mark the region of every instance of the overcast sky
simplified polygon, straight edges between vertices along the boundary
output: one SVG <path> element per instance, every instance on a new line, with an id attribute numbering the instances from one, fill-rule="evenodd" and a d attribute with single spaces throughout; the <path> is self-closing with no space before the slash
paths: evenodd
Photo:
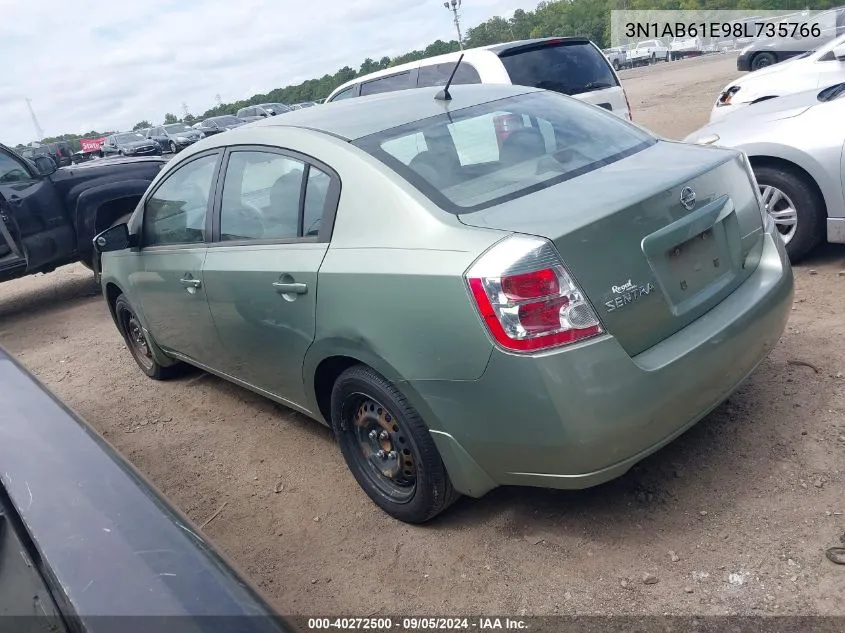
<path id="1" fill-rule="evenodd" d="M 95 130 L 123 130 L 144 119 L 158 124 L 169 111 L 181 117 L 183 101 L 196 116 L 215 104 L 216 93 L 227 103 L 325 74 L 347 65 L 357 68 L 366 57 L 394 56 L 438 40 L 455 38 L 451 16 L 441 0 L 105 0 L 0 0 L 0 57 L 3 75 L 0 84 L 0 141 L 11 146 L 37 138 L 24 99 L 29 97 L 46 136 Z M 538 0 L 463 0 L 462 26 L 473 26 L 494 15 L 510 16 L 516 8 L 535 9 Z"/>

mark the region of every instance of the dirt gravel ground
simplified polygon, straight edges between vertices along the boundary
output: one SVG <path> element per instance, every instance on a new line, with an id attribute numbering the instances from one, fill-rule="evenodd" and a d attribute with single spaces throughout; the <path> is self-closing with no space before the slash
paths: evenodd
<path id="1" fill-rule="evenodd" d="M 797 290 L 794 312 L 782 342 L 736 394 L 692 430 L 618 480 L 588 491 L 562 492 L 528 489 L 497 489 L 480 500 L 462 499 L 442 518 L 425 527 L 412 527 L 393 521 L 373 506 L 356 485 L 325 428 L 247 391 L 200 372 L 161 384 L 142 377 L 125 349 L 86 270 L 76 266 L 0 286 L 0 342 L 125 455 L 198 525 L 226 506 L 203 531 L 247 573 L 282 613 L 315 615 L 426 614 L 691 614 L 758 613 L 845 614 L 845 568 L 829 563 L 822 553 L 845 532 L 843 481 L 845 446 L 845 272 L 845 247 L 828 246 L 795 269 Z M 721 56 L 622 72 L 636 121 L 668 137 L 681 137 L 705 122 L 716 92 L 736 73 L 732 56 Z M 646 585 L 643 574 L 652 574 L 657 582 Z"/>

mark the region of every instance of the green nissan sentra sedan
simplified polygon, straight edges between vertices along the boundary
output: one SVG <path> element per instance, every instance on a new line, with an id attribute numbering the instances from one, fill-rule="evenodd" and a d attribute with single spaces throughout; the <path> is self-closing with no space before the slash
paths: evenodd
<path id="1" fill-rule="evenodd" d="M 741 152 L 665 141 L 594 106 L 551 92 L 513 86 L 460 85 L 445 99 L 434 89 L 410 90 L 345 101 L 286 114 L 200 141 L 165 166 L 128 221 L 98 236 L 104 294 L 118 327 L 144 374 L 165 379 L 184 362 L 205 369 L 331 426 L 352 474 L 371 499 L 393 517 L 410 522 L 426 522 L 463 494 L 478 497 L 500 484 L 580 489 L 612 479 L 683 432 L 728 397 L 773 348 L 785 327 L 792 300 L 792 275 L 782 242 L 763 207 L 749 165 Z"/>

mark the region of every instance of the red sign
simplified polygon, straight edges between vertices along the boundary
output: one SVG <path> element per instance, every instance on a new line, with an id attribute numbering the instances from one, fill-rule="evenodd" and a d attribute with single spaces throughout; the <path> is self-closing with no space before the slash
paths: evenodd
<path id="1" fill-rule="evenodd" d="M 101 137 L 103 138 L 92 139 L 88 139 L 84 138 L 80 139 L 81 146 L 83 152 L 87 153 L 91 153 L 100 151 L 107 137 Z"/>

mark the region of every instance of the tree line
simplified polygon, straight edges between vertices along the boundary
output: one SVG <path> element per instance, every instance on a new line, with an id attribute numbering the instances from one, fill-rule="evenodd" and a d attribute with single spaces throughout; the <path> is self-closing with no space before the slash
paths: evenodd
<path id="1" fill-rule="evenodd" d="M 794 11 L 806 9 L 821 10 L 835 6 L 837 0 L 552 0 L 540 2 L 534 11 L 516 10 L 511 18 L 495 16 L 467 30 L 462 42 L 465 49 L 530 38 L 577 35 L 588 37 L 603 49 L 610 45 L 610 10 L 717 10 L 748 9 L 758 11 L 773 10 Z M 241 108 L 262 103 L 277 102 L 289 104 L 324 99 L 338 86 L 357 77 L 397 65 L 459 50 L 460 46 L 457 40 L 446 41 L 439 39 L 420 50 L 414 50 L 395 57 L 367 58 L 355 69 L 347 65 L 334 73 L 276 89 L 241 100 L 217 105 L 196 116 L 188 114 L 180 119 L 172 113 L 165 114 L 164 123 L 184 122 L 190 124 L 214 116 L 234 114 Z M 112 133 L 92 131 L 83 135 L 66 134 L 56 137 L 45 138 L 42 142 L 69 141 L 76 152 L 80 148 L 79 137 L 95 138 Z M 152 127 L 148 120 L 135 123 L 134 130 Z"/>

